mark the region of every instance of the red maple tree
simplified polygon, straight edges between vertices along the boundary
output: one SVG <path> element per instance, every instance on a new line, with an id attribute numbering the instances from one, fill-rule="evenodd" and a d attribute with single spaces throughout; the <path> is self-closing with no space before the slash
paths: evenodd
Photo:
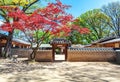
<path id="1" fill-rule="evenodd" d="M 60 33 L 65 36 L 69 35 L 69 33 L 70 33 L 72 29 L 77 30 L 81 33 L 89 33 L 89 30 L 86 28 L 81 28 L 78 26 L 69 25 L 71 24 L 69 23 L 73 21 L 73 19 L 72 15 L 66 13 L 65 10 L 69 8 L 71 6 L 65 5 L 64 5 L 58 0 L 56 0 L 56 3 L 50 3 L 44 8 L 35 10 L 32 14 L 26 14 L 18 8 L 15 8 L 15 11 L 10 11 L 8 14 L 8 16 L 14 19 L 13 23 L 6 23 L 0 27 L 3 28 L 1 29 L 8 31 L 12 31 L 14 29 L 18 29 L 22 31 L 26 36 L 26 37 L 31 44 L 36 44 L 36 46 L 37 47 L 33 48 L 33 53 L 31 54 L 31 58 L 34 58 L 39 47 L 44 39 L 48 37 L 49 36 L 45 36 L 49 33 L 51 35 L 55 35 L 60 36 Z M 39 33 L 42 32 L 42 34 L 40 37 Z"/>

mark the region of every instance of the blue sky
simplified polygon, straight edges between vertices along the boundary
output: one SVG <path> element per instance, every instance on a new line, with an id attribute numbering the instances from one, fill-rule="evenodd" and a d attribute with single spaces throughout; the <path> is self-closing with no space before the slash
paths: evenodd
<path id="1" fill-rule="evenodd" d="M 120 1 L 120 0 L 60 0 L 63 4 L 67 4 L 72 6 L 68 11 L 67 9 L 68 13 L 72 14 L 75 18 L 79 16 L 83 13 L 84 13 L 89 10 L 95 9 L 96 8 L 100 8 L 104 5 L 108 5 L 106 4 L 113 2 Z M 53 1 L 55 0 L 50 0 Z"/>
<path id="2" fill-rule="evenodd" d="M 120 0 L 61 0 L 62 3 L 67 4 L 73 6 L 67 11 L 71 14 L 75 17 L 75 18 L 79 16 L 81 16 L 79 15 L 89 10 L 95 9 L 96 8 L 100 8 L 104 5 L 108 5 L 106 4 L 117 1 L 120 1 Z"/>

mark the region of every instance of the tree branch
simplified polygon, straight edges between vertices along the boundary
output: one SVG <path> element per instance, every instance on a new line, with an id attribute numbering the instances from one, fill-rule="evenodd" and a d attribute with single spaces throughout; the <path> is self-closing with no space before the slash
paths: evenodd
<path id="1" fill-rule="evenodd" d="M 23 9 L 21 9 L 25 12 L 28 8 L 40 0 L 37 0 L 33 2 L 30 4 L 26 6 L 28 7 L 23 7 Z"/>

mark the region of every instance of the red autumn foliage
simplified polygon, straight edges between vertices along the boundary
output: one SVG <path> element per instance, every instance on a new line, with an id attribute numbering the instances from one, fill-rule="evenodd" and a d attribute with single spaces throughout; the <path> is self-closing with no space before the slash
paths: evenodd
<path id="1" fill-rule="evenodd" d="M 65 10 L 69 8 L 71 6 L 64 5 L 58 0 L 56 0 L 56 3 L 49 3 L 46 7 L 42 9 L 38 9 L 36 10 L 30 15 L 25 14 L 25 13 L 18 8 L 10 8 L 12 11 L 9 11 L 8 15 L 8 17 L 10 17 L 14 19 L 13 23 L 6 23 L 1 26 L 2 30 L 8 31 L 12 31 L 12 29 L 18 29 L 22 31 L 33 30 L 37 30 L 35 31 L 42 29 L 40 30 L 47 31 L 51 32 L 51 34 L 57 34 L 61 32 L 64 32 L 65 34 L 66 35 L 70 33 L 72 29 L 77 30 L 81 33 L 83 34 L 88 33 L 89 33 L 89 29 L 85 28 L 81 28 L 78 26 L 73 25 L 75 26 L 66 25 L 68 24 L 68 23 L 73 21 L 73 19 L 72 15 L 66 13 Z M 0 8 L 5 8 L 8 10 L 9 10 L 9 8 L 9 7 L 4 6 L 1 7 Z"/>
<path id="2" fill-rule="evenodd" d="M 12 32 L 12 27 L 10 23 L 6 23 L 1 26 L 2 30 L 10 32 L 11 30 Z"/>
<path id="3" fill-rule="evenodd" d="M 82 28 L 78 31 L 82 34 L 89 34 L 90 32 L 91 31 L 87 28 Z"/>

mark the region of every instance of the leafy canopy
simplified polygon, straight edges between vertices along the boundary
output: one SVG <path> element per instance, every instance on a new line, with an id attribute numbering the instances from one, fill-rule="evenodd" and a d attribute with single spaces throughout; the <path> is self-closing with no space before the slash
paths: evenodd
<path id="1" fill-rule="evenodd" d="M 39 43 L 45 38 L 48 33 L 51 35 L 59 36 L 63 35 L 61 36 L 68 36 L 71 31 L 74 30 L 78 30 L 80 33 L 85 34 L 83 33 L 87 33 L 90 31 L 86 28 L 81 28 L 78 26 L 74 25 L 70 25 L 70 22 L 74 21 L 73 20 L 73 19 L 72 15 L 66 13 L 65 10 L 69 8 L 71 6 L 65 5 L 64 5 L 58 0 L 56 0 L 56 3 L 49 3 L 46 7 L 42 9 L 38 9 L 36 10 L 31 14 L 30 15 L 26 14 L 21 10 L 17 7 L 14 8 L 14 7 L 4 7 L 9 10 L 9 8 L 11 8 L 12 11 L 9 11 L 8 16 L 9 17 L 13 18 L 13 22 L 11 23 L 6 23 L 0 27 L 3 29 L 1 30 L 12 31 L 12 29 L 18 29 L 24 32 L 28 40 L 28 41 L 32 43 L 32 42 Z M 42 30 L 43 33 L 41 37 L 39 37 L 39 34 Z"/>

